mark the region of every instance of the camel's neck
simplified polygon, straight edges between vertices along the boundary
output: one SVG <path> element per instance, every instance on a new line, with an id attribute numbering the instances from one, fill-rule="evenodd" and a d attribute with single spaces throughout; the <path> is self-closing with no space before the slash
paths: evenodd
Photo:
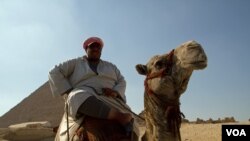
<path id="1" fill-rule="evenodd" d="M 144 100 L 146 125 L 147 127 L 148 140 L 160 141 L 165 139 L 169 139 L 171 141 L 179 141 L 180 139 L 180 132 L 179 130 L 181 122 L 181 116 L 179 100 L 178 98 L 176 101 L 168 101 L 154 94 L 153 95 L 149 95 L 145 92 Z"/>

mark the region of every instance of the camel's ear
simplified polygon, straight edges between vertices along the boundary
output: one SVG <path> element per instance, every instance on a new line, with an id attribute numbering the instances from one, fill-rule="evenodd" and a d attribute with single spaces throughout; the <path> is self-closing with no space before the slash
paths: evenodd
<path id="1" fill-rule="evenodd" d="M 136 68 L 137 72 L 142 75 L 146 75 L 147 73 L 147 69 L 146 65 L 138 64 L 137 63 Z"/>

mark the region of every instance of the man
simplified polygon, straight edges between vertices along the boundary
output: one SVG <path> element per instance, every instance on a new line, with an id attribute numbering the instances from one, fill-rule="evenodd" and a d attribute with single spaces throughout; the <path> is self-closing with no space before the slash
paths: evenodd
<path id="1" fill-rule="evenodd" d="M 81 57 L 69 60 L 60 64 L 55 66 L 49 73 L 49 81 L 53 96 L 55 96 L 67 94 L 68 113 L 71 118 L 76 119 L 80 118 L 83 115 L 85 115 L 96 118 L 114 120 L 118 121 L 122 125 L 127 125 L 132 119 L 131 114 L 127 113 L 122 113 L 98 99 L 95 97 L 99 94 L 103 94 L 109 97 L 118 98 L 126 102 L 125 91 L 126 86 L 126 82 L 124 78 L 117 67 L 113 64 L 109 62 L 100 59 L 103 46 L 103 42 L 100 38 L 96 37 L 91 37 L 84 41 L 83 47 L 86 53 L 86 56 Z"/>

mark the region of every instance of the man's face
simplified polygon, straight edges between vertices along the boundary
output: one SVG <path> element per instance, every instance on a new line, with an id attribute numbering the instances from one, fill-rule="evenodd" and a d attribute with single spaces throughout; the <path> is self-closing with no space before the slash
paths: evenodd
<path id="1" fill-rule="evenodd" d="M 99 43 L 93 43 L 87 47 L 86 52 L 89 60 L 92 61 L 98 61 L 100 58 L 102 49 Z"/>

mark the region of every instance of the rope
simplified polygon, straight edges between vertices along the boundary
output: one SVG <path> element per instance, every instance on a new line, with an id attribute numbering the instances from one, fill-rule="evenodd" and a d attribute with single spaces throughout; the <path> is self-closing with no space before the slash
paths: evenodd
<path id="1" fill-rule="evenodd" d="M 143 120 L 146 120 L 144 118 L 138 115 L 131 110 L 125 106 L 124 105 L 122 102 L 115 98 L 114 98 L 122 107 L 135 116 Z M 90 86 L 85 86 L 90 88 L 98 95 L 104 95 L 102 93 L 98 93 L 98 92 L 94 87 Z"/>
<path id="2" fill-rule="evenodd" d="M 140 119 L 145 121 L 146 120 L 142 117 L 138 115 L 128 108 L 121 103 L 122 102 L 117 99 L 115 99 L 121 106 L 131 113 L 135 116 L 139 118 L 140 118 Z"/>
<path id="3" fill-rule="evenodd" d="M 67 127 L 67 140 L 69 141 L 70 140 L 69 135 L 69 121 L 68 117 L 69 119 L 68 110 L 68 103 L 66 103 L 66 113 Z"/>

